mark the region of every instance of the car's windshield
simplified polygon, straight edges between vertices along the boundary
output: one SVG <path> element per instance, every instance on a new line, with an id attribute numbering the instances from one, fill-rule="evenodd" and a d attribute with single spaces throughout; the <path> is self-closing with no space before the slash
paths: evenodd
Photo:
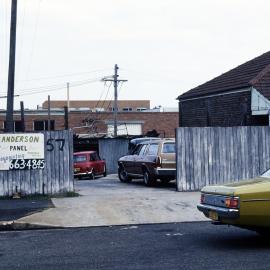
<path id="1" fill-rule="evenodd" d="M 85 155 L 74 155 L 74 162 L 76 163 L 80 162 L 84 162 L 87 161 L 87 156 Z"/>
<path id="2" fill-rule="evenodd" d="M 270 178 L 270 169 L 266 170 L 262 175 L 261 173 L 261 177 Z"/>

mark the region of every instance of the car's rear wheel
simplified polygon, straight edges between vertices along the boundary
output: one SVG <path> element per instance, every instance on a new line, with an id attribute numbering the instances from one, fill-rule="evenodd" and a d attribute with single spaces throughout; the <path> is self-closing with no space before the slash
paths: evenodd
<path id="1" fill-rule="evenodd" d="M 156 181 L 151 175 L 147 169 L 145 169 L 144 172 L 143 176 L 144 184 L 147 186 L 152 186 L 154 185 Z"/>
<path id="2" fill-rule="evenodd" d="M 119 166 L 118 172 L 118 176 L 120 181 L 123 182 L 128 183 L 126 182 L 131 182 L 132 179 L 128 175 L 124 168 L 121 166 L 120 168 Z"/>

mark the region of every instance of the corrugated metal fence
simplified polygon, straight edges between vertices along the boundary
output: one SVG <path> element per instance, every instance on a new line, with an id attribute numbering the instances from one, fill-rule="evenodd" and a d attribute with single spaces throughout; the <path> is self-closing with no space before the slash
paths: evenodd
<path id="1" fill-rule="evenodd" d="M 73 131 L 55 131 L 53 132 L 44 132 L 45 162 L 45 168 L 37 170 L 22 170 L 0 171 L 0 196 L 10 196 L 16 192 L 16 191 L 26 195 L 35 194 L 53 194 L 74 191 L 73 168 Z"/>
<path id="2" fill-rule="evenodd" d="M 254 177 L 260 174 L 270 167 L 270 127 L 208 127 L 204 128 L 177 128 L 177 187 L 179 191 L 193 191 L 201 189 L 205 185 L 221 184 L 242 179 L 246 179 Z"/>
<path id="3" fill-rule="evenodd" d="M 101 158 L 106 160 L 107 172 L 108 173 L 117 173 L 118 168 L 118 164 L 117 162 L 120 157 L 127 154 L 128 150 L 128 146 L 129 140 L 127 139 L 100 139 L 99 142 L 99 153 Z"/>

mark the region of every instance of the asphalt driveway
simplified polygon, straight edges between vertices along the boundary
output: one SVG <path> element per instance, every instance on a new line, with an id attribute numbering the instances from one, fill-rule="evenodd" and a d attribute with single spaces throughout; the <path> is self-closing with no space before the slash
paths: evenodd
<path id="1" fill-rule="evenodd" d="M 3 199 L 5 200 L 0 200 L 0 221 L 12 221 L 34 213 L 42 211 L 45 209 L 53 207 L 53 205 L 50 199 L 35 200 L 31 199 Z"/>

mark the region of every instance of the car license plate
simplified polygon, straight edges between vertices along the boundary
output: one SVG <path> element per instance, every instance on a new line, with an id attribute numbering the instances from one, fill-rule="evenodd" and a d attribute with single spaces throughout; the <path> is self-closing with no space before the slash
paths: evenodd
<path id="1" fill-rule="evenodd" d="M 80 172 L 80 168 L 75 168 L 74 170 L 75 174 L 76 172 Z"/>
<path id="2" fill-rule="evenodd" d="M 219 220 L 218 219 L 218 215 L 217 212 L 213 211 L 209 211 L 209 218 L 215 221 Z"/>

